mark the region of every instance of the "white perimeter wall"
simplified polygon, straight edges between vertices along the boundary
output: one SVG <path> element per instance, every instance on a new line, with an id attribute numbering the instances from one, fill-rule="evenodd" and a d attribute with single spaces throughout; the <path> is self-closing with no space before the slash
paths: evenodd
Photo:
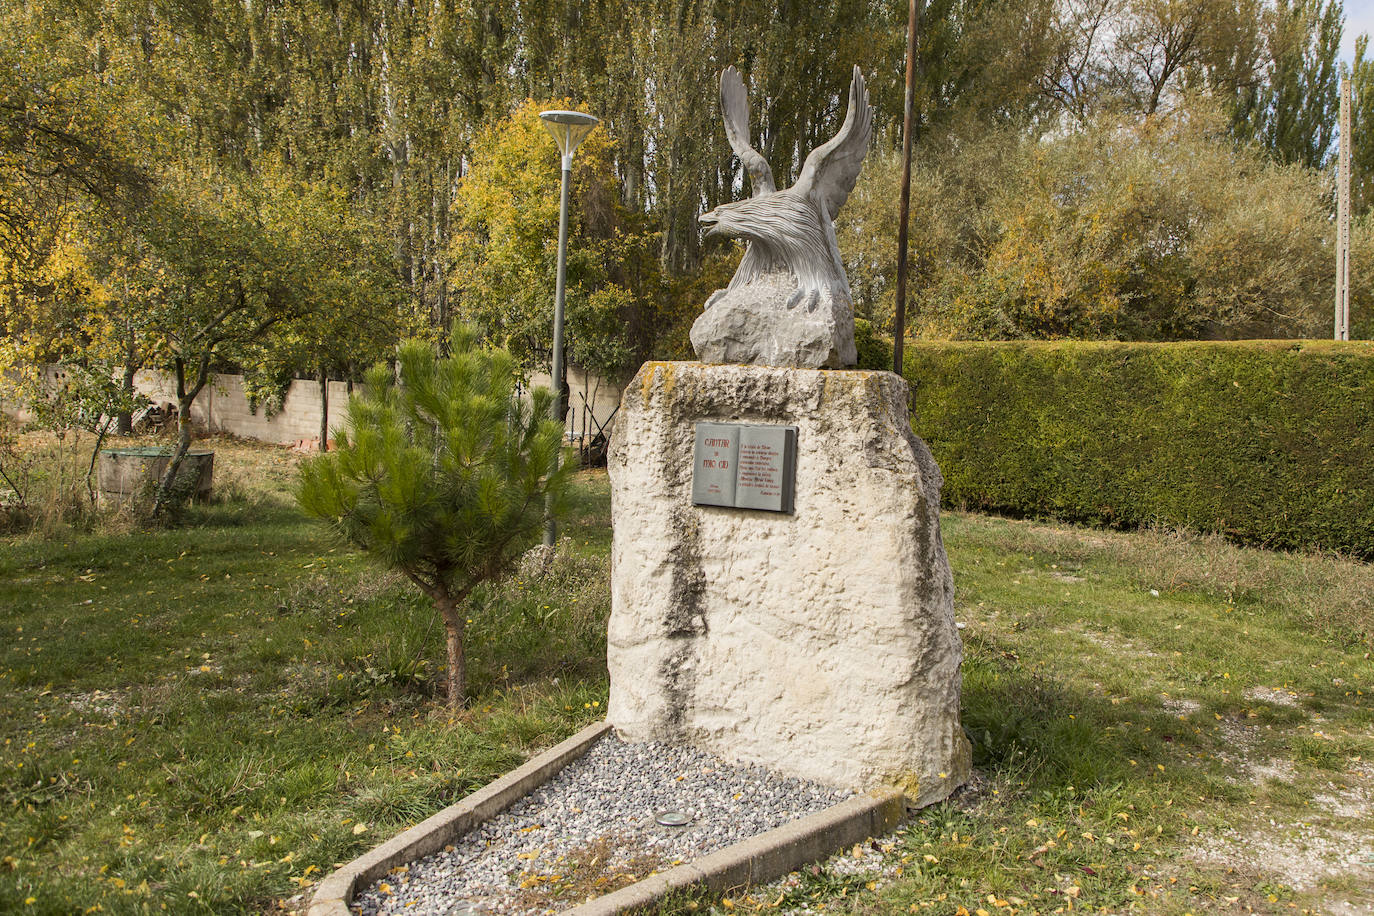
<path id="1" fill-rule="evenodd" d="M 293 380 L 283 401 L 282 409 L 269 420 L 261 406 L 255 415 L 251 410 L 239 375 L 219 374 L 196 397 L 192 410 L 192 421 L 213 433 L 225 433 L 284 445 L 318 437 L 321 409 L 321 402 L 318 381 L 297 379 Z M 156 404 L 176 404 L 175 379 L 169 374 L 143 369 L 135 377 L 135 387 Z M 329 386 L 329 421 L 331 430 L 345 421 L 347 416 L 347 390 L 345 382 L 331 382 Z"/>
<path id="2" fill-rule="evenodd" d="M 200 393 L 192 409 L 192 420 L 213 433 L 224 433 L 281 444 L 318 439 L 321 411 L 320 387 L 316 380 L 294 379 L 284 399 L 282 409 L 269 420 L 261 408 L 253 415 L 243 390 L 241 375 L 220 374 Z M 606 423 L 619 403 L 621 388 L 570 368 L 569 377 L 571 405 L 565 427 L 573 438 L 582 435 L 584 423 L 589 438 L 597 432 L 593 422 Z M 171 375 L 143 369 L 135 377 L 136 388 L 157 403 L 176 404 L 175 383 Z M 330 381 L 328 391 L 329 425 L 331 432 L 347 419 L 347 387 L 344 382 Z M 549 375 L 544 374 L 533 377 L 534 385 L 549 385 Z M 590 409 L 582 401 L 584 392 Z"/>

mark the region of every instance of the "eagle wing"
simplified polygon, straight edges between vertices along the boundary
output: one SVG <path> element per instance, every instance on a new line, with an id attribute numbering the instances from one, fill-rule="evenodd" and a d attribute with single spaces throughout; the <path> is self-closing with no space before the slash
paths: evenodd
<path id="1" fill-rule="evenodd" d="M 776 187 L 770 166 L 761 154 L 749 144 L 749 106 L 746 89 L 741 76 L 734 66 L 729 66 L 721 73 L 720 92 L 721 105 L 726 136 L 734 152 L 749 172 L 753 196 L 774 192 Z"/>
<path id="2" fill-rule="evenodd" d="M 849 108 L 843 125 L 834 137 L 811 152 L 793 189 L 814 199 L 820 206 L 827 219 L 833 220 L 854 187 L 866 154 L 871 134 L 872 112 L 865 82 L 859 67 L 855 65 L 849 95 Z"/>

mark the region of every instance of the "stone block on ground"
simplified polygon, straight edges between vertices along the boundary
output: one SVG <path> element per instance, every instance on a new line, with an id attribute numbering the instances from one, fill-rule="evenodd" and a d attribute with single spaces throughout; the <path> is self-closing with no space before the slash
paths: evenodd
<path id="1" fill-rule="evenodd" d="M 612 685 L 607 717 L 624 739 L 688 743 L 735 761 L 758 763 L 780 772 L 858 790 L 898 784 L 918 806 L 941 800 L 968 778 L 970 754 L 959 720 L 961 646 L 953 618 L 952 581 L 938 526 L 940 475 L 927 447 L 911 431 L 907 418 L 907 383 L 891 373 L 660 362 L 646 364 L 626 390 L 609 451 L 614 539 L 608 657 Z M 797 426 L 795 509 L 789 514 L 692 505 L 693 427 L 698 422 L 781 424 Z"/>

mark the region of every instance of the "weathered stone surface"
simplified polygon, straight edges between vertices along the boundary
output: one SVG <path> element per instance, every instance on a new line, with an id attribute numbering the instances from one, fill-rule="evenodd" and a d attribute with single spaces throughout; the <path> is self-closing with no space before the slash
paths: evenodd
<path id="1" fill-rule="evenodd" d="M 689 336 L 700 361 L 712 364 L 743 364 L 810 368 L 845 368 L 856 364 L 852 303 L 840 290 L 827 289 L 800 294 L 796 279 L 789 273 L 773 272 L 737 288 L 718 292 L 694 323 Z"/>
<path id="2" fill-rule="evenodd" d="M 689 363 L 648 363 L 625 391 L 610 450 L 614 544 L 608 659 L 612 679 L 608 719 L 625 739 L 687 742 L 730 759 L 760 763 L 778 771 L 853 788 L 900 784 L 919 805 L 940 800 L 967 779 L 970 749 L 958 721 L 961 648 L 952 613 L 952 581 L 938 527 L 940 471 L 906 422 L 907 386 L 899 377 L 885 372 L 833 372 Z M 795 511 L 793 515 L 691 505 L 693 424 L 699 421 L 795 424 L 798 428 Z"/>

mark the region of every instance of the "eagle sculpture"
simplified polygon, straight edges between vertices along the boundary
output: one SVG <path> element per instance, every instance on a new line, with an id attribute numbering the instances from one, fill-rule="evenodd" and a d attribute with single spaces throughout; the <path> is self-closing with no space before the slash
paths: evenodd
<path id="1" fill-rule="evenodd" d="M 720 206 L 698 218 L 707 233 L 745 239 L 747 250 L 728 287 L 713 294 L 690 334 L 695 349 L 702 362 L 797 366 L 809 368 L 852 366 L 856 360 L 851 293 L 837 247 L 833 221 L 855 185 L 871 137 L 872 111 L 862 73 L 854 67 L 846 117 L 837 135 L 810 153 L 795 184 L 778 191 L 768 162 L 749 143 L 749 106 L 743 79 L 732 65 L 721 74 L 720 99 L 727 140 L 750 176 L 752 197 Z"/>

